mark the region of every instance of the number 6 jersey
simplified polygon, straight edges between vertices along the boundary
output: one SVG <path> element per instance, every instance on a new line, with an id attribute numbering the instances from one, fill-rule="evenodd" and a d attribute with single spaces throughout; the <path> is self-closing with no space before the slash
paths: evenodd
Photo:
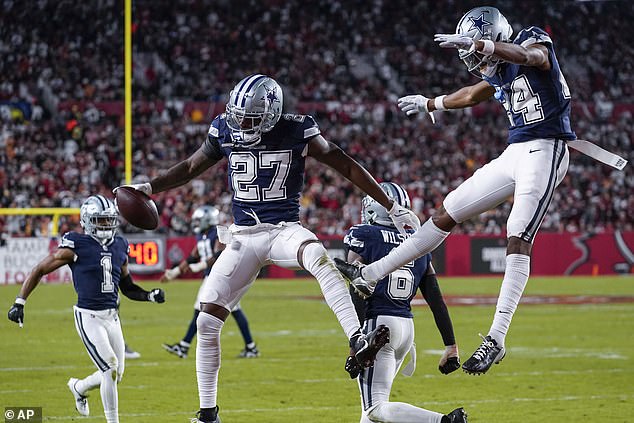
<path id="1" fill-rule="evenodd" d="M 431 261 L 431 254 L 427 254 L 396 270 L 377 283 L 374 293 L 366 301 L 366 319 L 374 318 L 380 315 L 386 315 L 412 318 L 410 302 L 415 296 L 419 286 L 426 273 Z M 368 264 L 383 258 L 394 248 L 401 244 L 406 239 L 395 228 L 379 225 L 360 224 L 351 227 L 345 237 L 344 242 L 349 249 L 362 257 L 364 263 Z"/>
<path id="2" fill-rule="evenodd" d="M 536 139 L 550 139 L 573 140 L 577 138 L 571 128 L 570 117 L 570 103 L 571 95 L 555 54 L 553 43 L 548 33 L 539 28 L 533 26 L 522 30 L 512 43 L 526 47 L 535 44 L 542 44 L 548 49 L 549 59 L 551 66 L 550 70 L 546 71 L 533 67 L 501 62 L 495 76 L 482 78 L 496 89 L 495 97 L 505 108 L 510 122 L 508 144 L 528 141 Z"/>
<path id="3" fill-rule="evenodd" d="M 119 284 L 122 266 L 126 263 L 128 255 L 128 242 L 122 237 L 117 235 L 105 245 L 88 235 L 75 232 L 64 233 L 58 248 L 69 248 L 74 252 L 75 256 L 74 262 L 69 265 L 71 269 L 74 287 L 78 297 L 77 307 L 93 310 L 103 310 L 117 307 Z"/>
<path id="4" fill-rule="evenodd" d="M 244 226 L 250 226 L 260 223 L 299 222 L 299 201 L 304 182 L 305 158 L 307 154 L 309 139 L 321 133 L 312 116 L 285 114 L 271 131 L 262 134 L 262 141 L 255 146 L 245 147 L 233 143 L 230 129 L 227 125 L 224 113 L 214 119 L 210 127 L 208 137 L 203 146 L 203 150 L 211 159 L 220 160 L 223 156 L 228 158 L 228 179 L 233 191 L 233 208 L 234 224 Z"/>

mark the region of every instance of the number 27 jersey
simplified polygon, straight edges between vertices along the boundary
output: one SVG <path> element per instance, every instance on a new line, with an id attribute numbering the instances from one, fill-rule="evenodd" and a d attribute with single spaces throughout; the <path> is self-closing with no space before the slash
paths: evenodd
<path id="1" fill-rule="evenodd" d="M 246 148 L 232 141 L 231 130 L 227 125 L 225 115 L 221 114 L 213 120 L 203 150 L 209 154 L 220 151 L 222 155 L 228 159 L 228 179 L 233 191 L 233 208 L 234 224 L 244 226 L 250 226 L 261 223 L 299 222 L 299 201 L 304 185 L 305 158 L 308 151 L 308 140 L 321 133 L 312 116 L 287 114 L 283 115 L 271 131 L 262 134 L 262 140 L 257 145 Z M 218 160 L 222 157 L 212 157 Z"/>

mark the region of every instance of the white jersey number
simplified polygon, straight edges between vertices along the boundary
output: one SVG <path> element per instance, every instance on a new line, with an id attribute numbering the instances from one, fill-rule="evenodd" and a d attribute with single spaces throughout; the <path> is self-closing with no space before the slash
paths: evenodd
<path id="1" fill-rule="evenodd" d="M 521 75 L 514 79 L 510 86 L 511 90 L 511 108 L 513 113 L 521 114 L 525 124 L 530 124 L 538 122 L 544 119 L 541 101 L 538 93 L 534 93 L 526 76 L 525 75 Z"/>
<path id="2" fill-rule="evenodd" d="M 103 279 L 101 293 L 110 293 L 114 292 L 114 285 L 112 275 L 112 257 L 108 256 L 103 256 L 100 262 L 102 269 Z"/>
<path id="3" fill-rule="evenodd" d="M 390 274 L 388 281 L 388 293 L 391 298 L 399 300 L 408 299 L 414 292 L 414 276 L 411 270 L 406 268 L 400 268 Z"/>
<path id="4" fill-rule="evenodd" d="M 251 152 L 231 153 L 228 161 L 232 171 L 232 185 L 234 192 L 235 199 L 252 202 L 261 201 L 272 201 L 286 198 L 286 181 L 290 169 L 290 165 L 292 158 L 291 151 L 279 151 L 275 152 L 261 152 L 259 158 Z M 262 187 L 255 183 L 258 177 L 258 172 L 263 169 L 274 169 L 274 174 L 268 187 Z"/>

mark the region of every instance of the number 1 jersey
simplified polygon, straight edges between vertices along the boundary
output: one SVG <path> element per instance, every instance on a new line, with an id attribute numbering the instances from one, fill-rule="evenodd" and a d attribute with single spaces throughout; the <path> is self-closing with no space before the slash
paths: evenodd
<path id="1" fill-rule="evenodd" d="M 64 233 L 58 248 L 69 248 L 75 253 L 75 260 L 68 265 L 71 269 L 74 287 L 78 297 L 77 307 L 93 310 L 103 310 L 117 307 L 119 284 L 122 266 L 127 262 L 129 243 L 122 237 L 117 235 L 108 243 L 104 245 L 89 235 L 73 232 Z"/>

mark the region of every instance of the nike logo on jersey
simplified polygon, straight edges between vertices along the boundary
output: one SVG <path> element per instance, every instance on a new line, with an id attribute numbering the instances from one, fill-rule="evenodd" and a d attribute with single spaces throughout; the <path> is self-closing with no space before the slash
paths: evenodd
<path id="1" fill-rule="evenodd" d="M 498 311 L 498 313 L 505 314 L 512 314 L 510 312 L 502 311 Z"/>
<path id="2" fill-rule="evenodd" d="M 529 150 L 529 154 L 530 153 L 541 151 L 541 149 L 538 149 L 534 150 Z"/>

